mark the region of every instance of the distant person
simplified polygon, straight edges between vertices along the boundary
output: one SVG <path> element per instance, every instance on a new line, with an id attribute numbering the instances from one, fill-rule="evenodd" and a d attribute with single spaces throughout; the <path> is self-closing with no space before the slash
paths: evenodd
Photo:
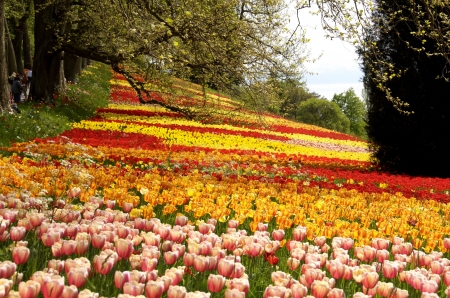
<path id="1" fill-rule="evenodd" d="M 13 83 L 16 76 L 16 74 L 14 71 L 11 75 L 11 76 L 8 77 L 8 82 L 10 85 L 10 97 L 11 101 L 13 99 L 12 88 Z"/>
<path id="2" fill-rule="evenodd" d="M 21 95 L 23 90 L 23 86 L 21 84 L 19 75 L 18 77 L 17 75 L 14 79 L 11 90 L 12 91 L 14 103 L 19 104 L 21 101 Z"/>
<path id="3" fill-rule="evenodd" d="M 30 69 L 28 69 L 26 74 L 27 78 L 26 91 L 27 97 L 26 95 L 26 100 L 28 100 L 28 96 L 30 93 L 31 86 L 32 74 L 32 68 L 31 66 Z"/>
<path id="4" fill-rule="evenodd" d="M 32 68 L 31 68 L 27 70 L 27 74 L 28 84 L 30 84 L 32 79 Z"/>

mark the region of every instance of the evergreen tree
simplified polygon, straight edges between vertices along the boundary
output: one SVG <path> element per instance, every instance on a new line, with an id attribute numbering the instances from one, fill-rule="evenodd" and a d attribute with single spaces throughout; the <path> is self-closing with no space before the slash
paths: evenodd
<path id="1" fill-rule="evenodd" d="M 426 54 L 439 51 L 437 42 L 432 39 L 425 39 L 416 33 L 421 30 L 412 19 L 421 8 L 418 1 L 401 0 L 393 1 L 379 1 L 377 1 L 377 10 L 374 15 L 375 24 L 367 36 L 367 44 L 377 46 L 369 50 L 361 49 L 360 54 L 363 60 L 364 81 L 368 97 L 368 136 L 376 159 L 383 169 L 394 172 L 415 175 L 450 177 L 450 142 L 446 132 L 450 127 L 450 103 L 448 99 L 450 92 L 450 84 L 441 78 L 446 62 L 444 56 Z M 392 73 L 392 69 L 401 70 L 384 82 L 385 90 L 380 89 L 380 83 L 373 79 L 380 73 Z M 387 94 L 408 103 L 408 106 L 397 106 L 387 99 Z M 397 14 L 403 18 L 395 17 Z"/>

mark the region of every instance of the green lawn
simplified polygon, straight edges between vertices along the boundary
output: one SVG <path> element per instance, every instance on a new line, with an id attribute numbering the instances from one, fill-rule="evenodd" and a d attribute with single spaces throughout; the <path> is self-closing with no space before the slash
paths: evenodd
<path id="1" fill-rule="evenodd" d="M 51 106 L 35 102 L 26 102 L 19 104 L 20 114 L 17 113 L 0 115 L 0 147 L 8 147 L 14 142 L 23 142 L 31 140 L 38 137 L 41 138 L 57 135 L 70 128 L 70 123 L 77 122 L 81 120 L 90 118 L 99 107 L 103 107 L 108 104 L 109 94 L 109 83 L 112 73 L 110 67 L 106 65 L 98 63 L 94 63 L 83 71 L 78 83 L 69 85 L 67 91 L 59 96 L 55 101 L 55 105 Z"/>

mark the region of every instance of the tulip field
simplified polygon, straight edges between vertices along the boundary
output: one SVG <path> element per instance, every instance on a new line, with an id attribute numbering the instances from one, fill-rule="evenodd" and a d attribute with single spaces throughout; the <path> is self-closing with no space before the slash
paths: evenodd
<path id="1" fill-rule="evenodd" d="M 200 86 L 179 81 L 174 83 L 180 94 L 149 93 L 153 99 L 163 102 L 170 99 L 200 109 L 213 108 L 218 111 L 196 121 L 157 105 L 140 104 L 136 94 L 121 75 L 114 74 L 111 80 L 110 105 L 99 109 L 94 117 L 72 125 L 72 129 L 54 137 L 13 144 L 7 156 L 0 157 L 0 297 L 169 297 L 283 297 L 330 297 L 450 297 L 450 179 L 395 175 L 379 171 L 371 161 L 367 143 L 355 137 L 313 126 L 287 120 L 275 115 L 247 111 L 229 97 L 210 91 L 204 97 Z"/>

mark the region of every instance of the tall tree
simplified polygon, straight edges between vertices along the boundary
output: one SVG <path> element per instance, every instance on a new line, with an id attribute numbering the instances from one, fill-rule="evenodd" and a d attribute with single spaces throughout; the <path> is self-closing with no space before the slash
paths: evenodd
<path id="1" fill-rule="evenodd" d="M 426 39 L 414 33 L 422 29 L 413 20 L 418 11 L 424 14 L 429 14 L 425 6 L 420 6 L 407 0 L 397 0 L 395 1 L 376 1 L 377 7 L 373 16 L 374 26 L 367 36 L 366 42 L 377 46 L 369 50 L 365 48 L 361 50 L 365 74 L 364 81 L 368 96 L 368 136 L 371 142 L 375 157 L 383 168 L 390 171 L 419 175 L 450 177 L 450 143 L 444 132 L 450 125 L 450 102 L 447 97 L 450 92 L 450 84 L 442 77 L 443 67 L 447 62 L 446 56 L 428 54 L 440 51 L 441 46 L 436 40 Z M 390 69 L 396 69 L 401 71 L 401 76 L 393 76 L 384 82 L 384 86 L 381 90 L 378 83 L 372 79 L 379 73 L 390 73 Z M 394 106 L 386 100 L 386 89 L 393 98 L 400 98 L 409 104 L 406 106 Z M 393 18 L 394 12 L 398 16 Z M 417 52 L 418 47 L 423 50 Z M 437 12 L 441 9 L 437 6 Z"/>
<path id="2" fill-rule="evenodd" d="M 332 101 L 336 103 L 347 117 L 350 122 L 350 133 L 363 138 L 367 137 L 366 130 L 366 108 L 364 104 L 355 93 L 352 87 L 345 92 L 338 94 L 334 94 Z"/>
<path id="3" fill-rule="evenodd" d="M 7 80 L 8 77 L 6 65 L 6 58 L 7 52 L 6 54 L 5 35 L 5 29 L 6 25 L 5 20 L 5 12 L 4 8 L 5 4 L 5 0 L 0 0 L 0 115 L 11 110 L 10 103 L 9 92 L 10 92 Z"/>
<path id="4" fill-rule="evenodd" d="M 257 0 L 247 1 L 237 0 L 227 1 L 223 0 L 215 1 L 208 0 L 196 1 L 160 1 L 152 2 L 143 0 L 125 1 L 98 1 L 86 0 L 77 2 L 49 0 L 35 0 L 35 38 L 40 41 L 36 46 L 34 65 L 36 77 L 32 84 L 32 91 L 37 99 L 46 100 L 51 97 L 53 81 L 40 78 L 44 76 L 50 78 L 49 62 L 60 51 L 111 64 L 115 70 L 122 72 L 143 97 L 148 90 L 130 71 L 137 61 L 152 61 L 160 73 L 169 72 L 177 77 L 188 78 L 194 73 L 205 84 L 209 83 L 222 89 L 237 84 L 251 88 L 259 88 L 259 84 L 272 73 L 282 76 L 294 73 L 304 57 L 300 39 L 301 30 L 294 34 L 285 30 L 287 8 L 281 0 L 271 1 Z M 258 96 L 248 97 L 254 100 L 253 105 L 258 106 L 257 102 Z"/>

